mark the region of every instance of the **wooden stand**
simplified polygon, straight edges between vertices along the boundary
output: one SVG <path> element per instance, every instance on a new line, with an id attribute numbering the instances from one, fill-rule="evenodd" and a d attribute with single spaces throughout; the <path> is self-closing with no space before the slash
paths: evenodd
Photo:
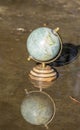
<path id="1" fill-rule="evenodd" d="M 37 65 L 37 66 L 32 69 L 34 70 L 31 70 L 29 75 L 32 80 L 42 81 L 49 82 L 50 82 L 56 79 L 57 77 L 57 72 L 48 65 L 45 66 L 45 64 L 41 64 Z"/>

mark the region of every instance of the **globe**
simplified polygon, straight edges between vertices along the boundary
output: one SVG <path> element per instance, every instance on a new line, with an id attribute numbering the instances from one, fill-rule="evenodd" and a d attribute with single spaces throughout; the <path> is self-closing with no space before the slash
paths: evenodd
<path id="1" fill-rule="evenodd" d="M 44 125 L 49 123 L 52 119 L 55 114 L 55 105 L 53 101 L 49 95 L 44 92 L 36 91 L 34 92 L 29 93 L 25 99 L 23 101 L 21 105 L 21 112 L 24 119 L 28 122 L 35 125 Z"/>
<path id="2" fill-rule="evenodd" d="M 61 47 L 61 41 L 59 36 L 57 32 L 49 28 L 45 27 L 41 27 L 37 29 L 36 29 L 33 31 L 32 31 L 27 40 L 27 49 L 30 55 L 35 60 L 39 60 L 37 61 L 44 62 L 49 61 L 55 58 L 60 53 Z"/>

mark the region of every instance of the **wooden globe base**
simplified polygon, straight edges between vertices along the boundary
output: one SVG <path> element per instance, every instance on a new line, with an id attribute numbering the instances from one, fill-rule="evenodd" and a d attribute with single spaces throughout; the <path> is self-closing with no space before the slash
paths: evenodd
<path id="1" fill-rule="evenodd" d="M 55 69 L 53 69 L 48 65 L 47 65 L 43 67 L 41 63 L 40 65 L 37 65 L 37 66 L 32 69 L 34 70 L 31 70 L 29 75 L 32 80 L 42 81 L 49 82 L 53 81 L 54 80 L 57 78 L 57 71 L 56 73 Z"/>

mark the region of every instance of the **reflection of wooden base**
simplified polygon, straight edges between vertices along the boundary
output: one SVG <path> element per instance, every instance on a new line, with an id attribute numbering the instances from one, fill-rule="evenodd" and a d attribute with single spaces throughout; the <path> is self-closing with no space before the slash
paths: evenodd
<path id="1" fill-rule="evenodd" d="M 30 80 L 34 87 L 41 89 L 40 90 L 51 87 L 52 85 L 53 87 L 54 82 L 48 82 L 42 81 L 32 80 L 33 79 Z"/>
<path id="2" fill-rule="evenodd" d="M 44 67 L 43 68 L 41 64 L 39 65 L 37 65 L 37 66 L 32 69 L 34 70 L 31 70 L 29 75 L 31 79 L 39 81 L 44 81 L 49 82 L 55 80 L 57 77 L 57 72 L 49 66 L 47 65 Z"/>

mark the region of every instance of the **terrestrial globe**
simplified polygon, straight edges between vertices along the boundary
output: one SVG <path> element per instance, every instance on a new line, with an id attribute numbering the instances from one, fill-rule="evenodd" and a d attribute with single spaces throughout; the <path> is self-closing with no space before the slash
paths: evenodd
<path id="1" fill-rule="evenodd" d="M 29 92 L 29 93 L 25 99 L 23 101 L 21 105 L 21 112 L 24 119 L 28 122 L 35 125 L 45 125 L 49 124 L 52 120 L 55 114 L 55 105 L 53 99 L 46 93 L 42 91 L 43 92 L 37 91 L 31 91 L 33 92 Z"/>
<path id="2" fill-rule="evenodd" d="M 46 27 L 41 27 L 37 29 L 36 29 L 33 31 L 32 31 L 27 40 L 27 49 L 29 53 L 29 54 L 33 59 L 38 61 L 41 62 L 50 62 L 52 60 L 56 60 L 56 58 L 58 58 L 61 52 L 62 47 L 61 40 L 57 32 L 56 31 Z"/>

